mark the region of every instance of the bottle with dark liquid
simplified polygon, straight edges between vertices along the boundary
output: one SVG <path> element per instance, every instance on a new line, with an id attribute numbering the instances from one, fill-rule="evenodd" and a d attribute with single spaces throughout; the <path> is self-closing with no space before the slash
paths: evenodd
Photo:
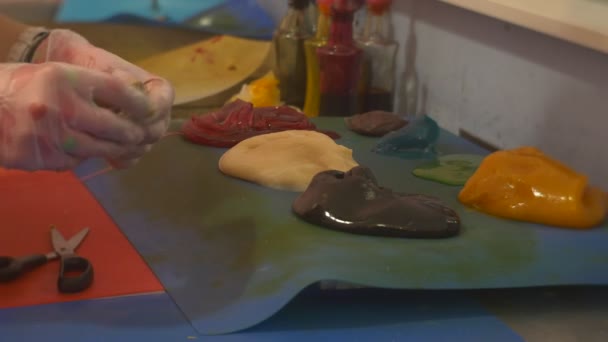
<path id="1" fill-rule="evenodd" d="M 392 39 L 391 34 L 390 7 L 392 2 L 391 0 L 367 0 L 367 11 L 364 25 L 358 43 L 364 51 L 364 84 L 363 111 L 381 110 L 391 112 L 393 112 L 395 68 L 395 60 L 398 47 L 398 43 Z"/>
<path id="2" fill-rule="evenodd" d="M 331 22 L 328 43 L 324 46 L 317 49 L 320 72 L 320 95 L 319 116 L 349 116 L 359 113 L 361 109 L 361 104 L 359 88 L 363 53 L 361 49 L 357 47 L 353 38 L 353 20 L 354 14 L 363 4 L 363 0 L 335 0 L 331 8 Z"/>
<path id="3" fill-rule="evenodd" d="M 287 104 L 302 108 L 304 104 L 305 93 L 306 89 L 306 64 L 304 48 L 304 41 L 313 35 L 313 26 L 311 20 L 310 7 L 311 5 L 310 0 L 289 0 L 289 5 L 287 13 L 283 18 L 273 38 L 275 54 L 275 73 L 279 81 L 279 87 L 281 94 L 281 99 Z"/>

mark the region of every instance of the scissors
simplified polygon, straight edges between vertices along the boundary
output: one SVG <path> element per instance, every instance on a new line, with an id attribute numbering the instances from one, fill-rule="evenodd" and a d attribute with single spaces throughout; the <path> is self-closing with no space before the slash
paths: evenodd
<path id="1" fill-rule="evenodd" d="M 92 284 L 94 274 L 92 264 L 85 258 L 76 255 L 74 251 L 82 242 L 88 233 L 90 228 L 85 228 L 66 241 L 60 232 L 55 226 L 51 226 L 51 240 L 54 251 L 47 254 L 39 254 L 27 256 L 19 258 L 4 256 L 0 256 L 0 282 L 6 282 L 14 280 L 23 274 L 45 264 L 49 261 L 59 258 L 60 262 L 60 269 L 57 282 L 59 292 L 66 293 L 73 293 L 80 292 L 88 288 Z"/>

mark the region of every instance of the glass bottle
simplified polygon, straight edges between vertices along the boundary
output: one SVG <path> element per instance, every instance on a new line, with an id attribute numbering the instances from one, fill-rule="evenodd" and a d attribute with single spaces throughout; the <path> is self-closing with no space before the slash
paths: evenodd
<path id="1" fill-rule="evenodd" d="M 309 5 L 307 9 L 307 20 L 309 23 L 310 31 L 311 31 L 313 35 L 317 30 L 318 9 L 317 2 L 319 0 L 310 0 Z"/>
<path id="2" fill-rule="evenodd" d="M 353 37 L 353 15 L 363 4 L 363 0 L 335 0 L 330 12 L 331 17 L 330 34 L 327 44 L 317 49 L 320 72 L 320 97 L 319 116 L 350 116 L 360 112 L 359 80 L 361 75 L 362 57 L 363 52 L 355 43 Z"/>
<path id="3" fill-rule="evenodd" d="M 308 39 L 304 42 L 305 47 L 307 75 L 304 113 L 309 117 L 315 117 L 319 115 L 320 93 L 319 83 L 320 73 L 317 55 L 317 49 L 325 45 L 328 41 L 330 22 L 330 11 L 332 0 L 317 0 L 318 17 L 316 27 L 316 31 L 315 36 Z"/>
<path id="4" fill-rule="evenodd" d="M 281 94 L 281 99 L 287 104 L 302 108 L 304 104 L 304 100 L 306 84 L 306 65 L 304 49 L 304 41 L 313 35 L 309 8 L 311 0 L 289 0 L 289 6 L 287 11 L 274 35 L 273 39 L 275 54 L 275 72 L 279 82 L 279 87 Z"/>
<path id="5" fill-rule="evenodd" d="M 393 111 L 393 105 L 395 89 L 395 62 L 398 43 L 393 40 L 391 36 L 391 27 L 390 12 L 391 0 L 367 0 L 367 11 L 365 21 L 361 35 L 358 42 L 364 52 L 364 84 L 363 111 L 381 110 L 391 112 Z"/>

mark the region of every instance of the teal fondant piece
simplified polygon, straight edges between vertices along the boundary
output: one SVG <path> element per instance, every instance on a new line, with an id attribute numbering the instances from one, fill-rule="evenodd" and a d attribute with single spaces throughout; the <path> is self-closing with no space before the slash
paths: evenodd
<path id="1" fill-rule="evenodd" d="M 485 156 L 470 154 L 452 154 L 438 157 L 437 159 L 429 162 L 426 162 L 418 166 L 413 170 L 413 174 L 418 177 L 453 186 L 464 185 L 477 169 L 483 160 Z"/>
<path id="2" fill-rule="evenodd" d="M 409 124 L 399 130 L 391 132 L 384 136 L 373 149 L 372 151 L 380 154 L 398 157 L 406 159 L 415 159 L 432 157 L 436 155 L 436 144 L 440 134 L 440 130 L 436 122 L 425 114 L 424 116 L 409 119 Z"/>
<path id="3" fill-rule="evenodd" d="M 270 189 L 223 175 L 218 169 L 217 163 L 224 149 L 189 144 L 179 135 L 165 137 L 134 167 L 97 176 L 86 181 L 87 186 L 155 273 L 166 290 L 195 328 L 202 334 L 228 333 L 253 326 L 272 316 L 307 286 L 322 280 L 334 280 L 372 287 L 407 289 L 470 289 L 560 285 L 608 285 L 608 222 L 596 229 L 584 231 L 570 230 L 497 218 L 466 208 L 456 199 L 460 188 L 420 179 L 411 172 L 421 161 L 396 158 L 370 152 L 379 139 L 361 136 L 344 128 L 343 118 L 313 118 L 319 129 L 334 130 L 342 135 L 336 142 L 352 149 L 354 159 L 372 170 L 379 183 L 395 191 L 434 196 L 458 213 L 461 220 L 461 234 L 449 239 L 409 239 L 356 235 L 320 228 L 292 214 L 291 205 L 299 193 Z M 472 154 L 487 155 L 487 151 L 448 132 L 442 130 L 436 146 L 443 154 Z M 91 166 L 85 164 L 80 169 L 91 173 Z"/>

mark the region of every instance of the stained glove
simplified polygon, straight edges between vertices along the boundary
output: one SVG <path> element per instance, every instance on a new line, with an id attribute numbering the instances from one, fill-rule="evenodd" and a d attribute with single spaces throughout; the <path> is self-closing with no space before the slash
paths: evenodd
<path id="1" fill-rule="evenodd" d="M 0 64 L 0 167 L 30 170 L 48 169 L 53 170 L 66 170 L 74 167 L 86 158 L 97 157 L 109 160 L 137 160 L 147 149 L 145 141 L 160 134 L 161 129 L 156 130 L 137 122 L 150 121 L 151 99 L 140 90 L 107 73 L 70 64 L 50 62 L 42 64 Z M 116 115 L 116 111 L 129 114 L 125 116 Z M 108 105 L 116 110 L 107 109 Z M 161 106 L 157 102 L 152 106 Z"/>
<path id="2" fill-rule="evenodd" d="M 72 31 L 63 29 L 54 29 L 37 50 L 33 62 L 63 62 L 107 73 L 122 80 L 128 85 L 139 85 L 149 98 L 151 106 L 147 114 L 143 117 L 127 116 L 131 113 L 121 113 L 139 124 L 144 130 L 145 135 L 142 144 L 147 145 L 152 144 L 159 140 L 167 130 L 169 124 L 171 109 L 174 98 L 174 89 L 168 81 L 144 70 L 107 51 L 93 45 L 80 35 Z"/>

